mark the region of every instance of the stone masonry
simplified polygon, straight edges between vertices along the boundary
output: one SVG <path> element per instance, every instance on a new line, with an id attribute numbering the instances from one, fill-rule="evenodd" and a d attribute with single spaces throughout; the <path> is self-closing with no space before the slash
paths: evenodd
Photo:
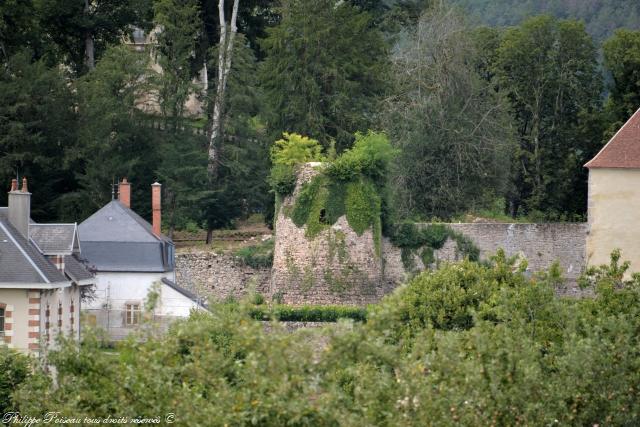
<path id="1" fill-rule="evenodd" d="M 222 300 L 229 297 L 240 298 L 250 291 L 254 291 L 264 295 L 268 295 L 271 278 L 271 268 L 255 269 L 241 264 L 232 254 L 219 254 L 211 251 L 193 250 L 188 252 L 180 252 L 176 254 L 176 280 L 179 285 L 202 297 L 215 300 Z"/>

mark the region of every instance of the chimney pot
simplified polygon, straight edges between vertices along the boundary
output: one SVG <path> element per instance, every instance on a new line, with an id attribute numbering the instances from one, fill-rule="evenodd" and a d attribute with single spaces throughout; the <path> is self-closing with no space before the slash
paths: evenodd
<path id="1" fill-rule="evenodd" d="M 118 194 L 118 198 L 120 202 L 128 208 L 130 208 L 130 184 L 127 180 L 126 178 L 123 178 L 121 182 L 119 183 Z"/>
<path id="2" fill-rule="evenodd" d="M 31 194 L 28 192 L 27 179 L 23 177 L 23 183 L 21 192 L 18 189 L 18 180 L 13 178 L 11 185 L 11 190 L 8 195 L 8 220 L 22 236 L 28 239 L 29 235 L 30 209 Z"/>
<path id="3" fill-rule="evenodd" d="M 161 234 L 161 183 L 156 182 L 151 185 L 152 189 L 152 225 L 153 231 L 155 235 L 160 236 Z"/>

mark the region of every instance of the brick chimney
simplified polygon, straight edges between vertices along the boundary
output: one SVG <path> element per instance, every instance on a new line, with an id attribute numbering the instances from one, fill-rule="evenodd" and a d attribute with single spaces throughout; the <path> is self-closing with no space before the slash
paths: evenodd
<path id="1" fill-rule="evenodd" d="M 118 198 L 120 202 L 128 208 L 130 208 L 130 183 L 128 183 L 127 179 L 123 178 L 118 187 Z"/>
<path id="2" fill-rule="evenodd" d="M 27 179 L 25 176 L 22 181 L 22 189 L 18 190 L 18 183 L 16 179 L 13 179 L 11 183 L 11 189 L 8 196 L 8 217 L 9 221 L 24 237 L 28 239 L 29 233 L 30 209 L 30 205 L 31 193 L 28 192 Z"/>
<path id="3" fill-rule="evenodd" d="M 156 182 L 151 185 L 152 189 L 152 225 L 153 231 L 157 236 L 161 236 L 161 183 Z"/>

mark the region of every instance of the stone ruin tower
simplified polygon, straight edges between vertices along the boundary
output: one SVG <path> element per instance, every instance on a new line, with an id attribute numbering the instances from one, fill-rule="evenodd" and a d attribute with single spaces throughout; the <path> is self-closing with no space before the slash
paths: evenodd
<path id="1" fill-rule="evenodd" d="M 394 287 L 384 280 L 383 243 L 381 238 L 376 239 L 372 228 L 365 229 L 359 236 L 350 226 L 344 214 L 332 224 L 328 224 L 317 234 L 309 237 L 306 224 L 301 227 L 297 226 L 290 217 L 290 213 L 304 186 L 320 174 L 324 164 L 320 163 L 307 163 L 298 170 L 296 185 L 292 194 L 283 198 L 276 204 L 275 221 L 275 244 L 271 286 L 270 293 L 272 298 L 288 304 L 339 304 L 362 305 L 378 301 Z M 323 208 L 319 213 L 319 222 L 323 223 L 325 213 Z"/>

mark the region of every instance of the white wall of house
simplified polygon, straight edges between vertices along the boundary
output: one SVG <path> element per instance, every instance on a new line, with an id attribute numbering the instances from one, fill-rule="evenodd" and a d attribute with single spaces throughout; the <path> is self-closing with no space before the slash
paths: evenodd
<path id="1" fill-rule="evenodd" d="M 83 304 L 83 309 L 94 310 L 106 308 L 107 301 L 110 309 L 116 311 L 125 309 L 126 304 L 135 302 L 144 303 L 154 283 L 161 283 L 161 279 L 165 278 L 175 282 L 175 272 L 157 273 L 111 272 L 98 272 L 95 277 L 96 287 L 96 300 Z M 160 300 L 155 315 L 187 317 L 192 308 L 197 308 L 197 304 L 190 299 L 166 285 L 161 284 L 160 293 Z"/>

